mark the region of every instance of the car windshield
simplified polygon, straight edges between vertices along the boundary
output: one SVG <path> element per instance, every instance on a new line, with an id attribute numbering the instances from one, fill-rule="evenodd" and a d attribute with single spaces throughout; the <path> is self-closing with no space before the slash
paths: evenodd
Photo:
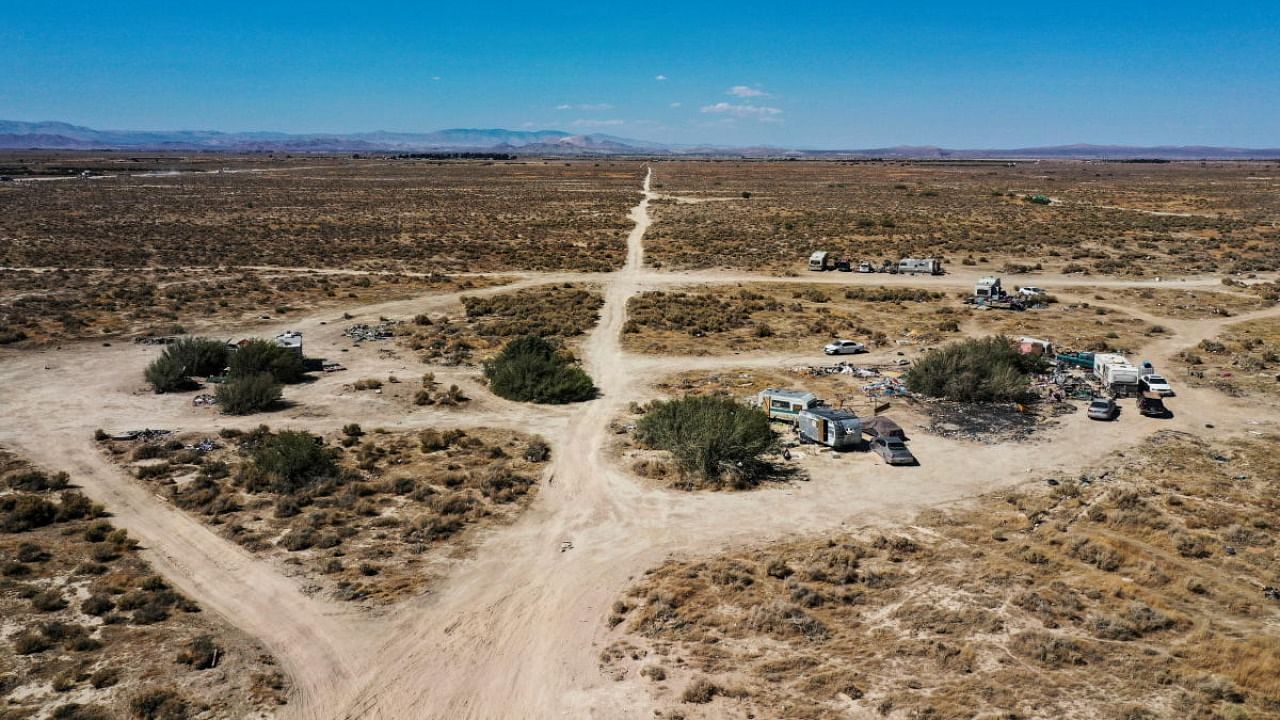
<path id="1" fill-rule="evenodd" d="M 1096 400 L 1092 402 L 1091 407 L 1097 409 L 1107 409 L 1110 405 L 1109 401 L 1105 400 Z"/>
<path id="2" fill-rule="evenodd" d="M 1165 379 L 1161 376 L 1157 375 L 1148 375 L 1146 379 L 1149 383 L 1162 384 L 1166 383 Z"/>

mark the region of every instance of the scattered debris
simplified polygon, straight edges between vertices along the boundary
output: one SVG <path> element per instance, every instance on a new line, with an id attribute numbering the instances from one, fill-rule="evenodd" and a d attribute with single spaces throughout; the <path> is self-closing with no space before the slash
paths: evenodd
<path id="1" fill-rule="evenodd" d="M 201 453 L 205 453 L 210 452 L 221 447 L 218 443 L 211 438 L 205 438 L 198 442 L 187 446 L 187 449 L 195 450 Z"/>
<path id="2" fill-rule="evenodd" d="M 863 391 L 866 396 L 874 398 L 881 397 L 909 397 L 912 395 L 903 382 L 899 378 L 891 377 L 886 377 L 881 379 L 867 384 L 863 386 Z"/>
<path id="3" fill-rule="evenodd" d="M 201 394 L 194 397 L 192 401 L 193 406 L 210 406 L 217 403 L 217 399 L 214 395 L 208 394 Z"/>
<path id="4" fill-rule="evenodd" d="M 322 370 L 327 373 L 343 371 L 347 370 L 347 368 L 339 363 L 335 362 L 325 362 L 322 366 Z"/>
<path id="5" fill-rule="evenodd" d="M 343 335 L 357 342 L 368 341 L 376 341 L 388 339 L 394 337 L 394 328 L 402 323 L 402 321 L 384 321 L 375 325 L 371 325 L 363 323 L 350 326 L 345 329 Z"/>
<path id="6" fill-rule="evenodd" d="M 174 433 L 173 431 L 156 429 L 145 429 L 141 430 L 131 430 L 115 434 L 111 436 L 112 440 L 128 441 L 135 440 L 151 440 L 166 437 Z"/>
<path id="7" fill-rule="evenodd" d="M 134 338 L 134 344 L 151 345 L 167 345 L 175 343 L 179 340 L 179 336 L 142 336 Z"/>
<path id="8" fill-rule="evenodd" d="M 560 552 L 566 552 L 574 547 L 572 541 L 563 541 L 560 545 Z"/>

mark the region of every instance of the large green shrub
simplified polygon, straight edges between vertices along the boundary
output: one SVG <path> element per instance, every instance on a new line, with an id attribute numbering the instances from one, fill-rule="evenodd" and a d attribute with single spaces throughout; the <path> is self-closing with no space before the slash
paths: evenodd
<path id="1" fill-rule="evenodd" d="M 923 395 L 963 402 L 1016 402 L 1027 398 L 1029 385 L 1029 374 L 1042 368 L 1043 360 L 1037 356 L 1020 354 L 1009 338 L 1001 335 L 962 340 L 930 351 L 911 368 L 905 378 L 909 390 Z"/>
<path id="2" fill-rule="evenodd" d="M 269 372 L 261 372 L 256 374 L 238 377 L 218 386 L 216 393 L 216 398 L 223 413 L 235 415 L 244 415 L 267 409 L 280 400 L 282 396 L 281 387 Z"/>
<path id="3" fill-rule="evenodd" d="M 229 364 L 231 378 L 244 377 L 266 372 L 271 374 L 278 383 L 295 383 L 301 381 L 305 374 L 305 366 L 301 357 L 292 351 L 267 340 L 255 338 L 242 345 L 231 354 Z"/>
<path id="4" fill-rule="evenodd" d="M 182 338 L 166 347 L 158 358 L 148 365 L 144 373 L 146 379 L 158 393 L 190 389 L 195 385 L 191 380 L 192 375 L 206 376 L 220 373 L 227 365 L 229 349 L 224 342 L 207 338 Z"/>
<path id="5" fill-rule="evenodd" d="M 155 392 L 160 393 L 170 392 L 188 389 L 192 386 L 192 381 L 184 366 L 181 362 L 167 354 L 163 354 L 148 365 L 144 372 L 145 379 L 152 385 Z"/>
<path id="6" fill-rule="evenodd" d="M 727 483 L 735 487 L 750 487 L 771 473 L 774 467 L 761 457 L 777 448 L 777 439 L 764 412 L 726 397 L 688 396 L 680 399 L 653 403 L 637 425 L 637 439 L 647 447 L 670 451 L 682 472 L 716 485 Z"/>
<path id="7" fill-rule="evenodd" d="M 492 360 L 485 363 L 484 372 L 494 393 L 509 400 L 540 403 L 557 404 L 590 400 L 596 396 L 597 390 L 589 376 L 545 339 L 525 335 L 512 341 Z"/>
<path id="8" fill-rule="evenodd" d="M 282 431 L 267 438 L 252 452 L 252 466 L 242 479 L 253 490 L 269 489 L 277 493 L 291 494 L 320 480 L 331 478 L 337 474 L 337 467 L 332 451 L 320 443 L 317 437 L 305 431 Z"/>
<path id="9" fill-rule="evenodd" d="M 186 374 L 196 376 L 218 375 L 227 367 L 230 349 L 225 342 L 208 338 L 190 337 L 180 339 L 165 348 L 164 355 L 178 361 L 185 369 Z"/>

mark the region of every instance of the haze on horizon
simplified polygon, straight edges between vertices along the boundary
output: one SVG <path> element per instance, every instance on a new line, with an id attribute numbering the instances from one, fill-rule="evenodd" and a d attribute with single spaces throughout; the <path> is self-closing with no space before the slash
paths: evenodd
<path id="1" fill-rule="evenodd" d="M 685 5 L 666 2 L 621 6 L 581 2 L 487 5 L 388 2 L 360 15 L 343 3 L 225 3 L 192 8 L 160 2 L 70 2 L 9 4 L 0 27 L 0 119 L 57 120 L 104 129 L 268 130 L 290 132 L 429 131 L 449 127 L 495 127 L 595 132 L 673 143 L 845 148 L 924 144 L 963 148 L 1003 148 L 1074 143 L 1267 147 L 1280 146 L 1280 55 L 1274 51 L 1280 6 L 1262 1 L 1213 6 L 1190 2 L 1034 4 L 999 1 L 957 10 L 951 3 L 923 2 L 894 7 L 862 2 L 819 8 L 758 2 Z"/>

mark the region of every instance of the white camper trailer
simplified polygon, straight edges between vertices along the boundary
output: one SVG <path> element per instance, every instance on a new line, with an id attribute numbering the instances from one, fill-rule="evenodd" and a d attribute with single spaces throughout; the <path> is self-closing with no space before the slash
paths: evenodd
<path id="1" fill-rule="evenodd" d="M 922 274 L 939 275 L 943 274 L 942 263 L 940 259 L 934 258 L 919 259 L 915 258 L 904 258 L 899 261 L 898 268 L 899 274 Z"/>
<path id="2" fill-rule="evenodd" d="M 793 421 L 804 410 L 819 406 L 823 403 L 814 393 L 803 391 L 772 388 L 767 388 L 756 395 L 756 403 L 772 419 L 777 419 Z"/>
<path id="3" fill-rule="evenodd" d="M 1133 389 L 1137 387 L 1139 380 L 1139 369 L 1128 361 L 1123 355 L 1107 353 L 1097 353 L 1094 357 L 1094 375 L 1104 385 L 1113 390 Z"/>
<path id="4" fill-rule="evenodd" d="M 988 276 L 979 279 L 975 287 L 974 294 L 975 298 L 986 300 L 997 299 L 1004 296 L 1000 278 L 992 276 Z"/>

